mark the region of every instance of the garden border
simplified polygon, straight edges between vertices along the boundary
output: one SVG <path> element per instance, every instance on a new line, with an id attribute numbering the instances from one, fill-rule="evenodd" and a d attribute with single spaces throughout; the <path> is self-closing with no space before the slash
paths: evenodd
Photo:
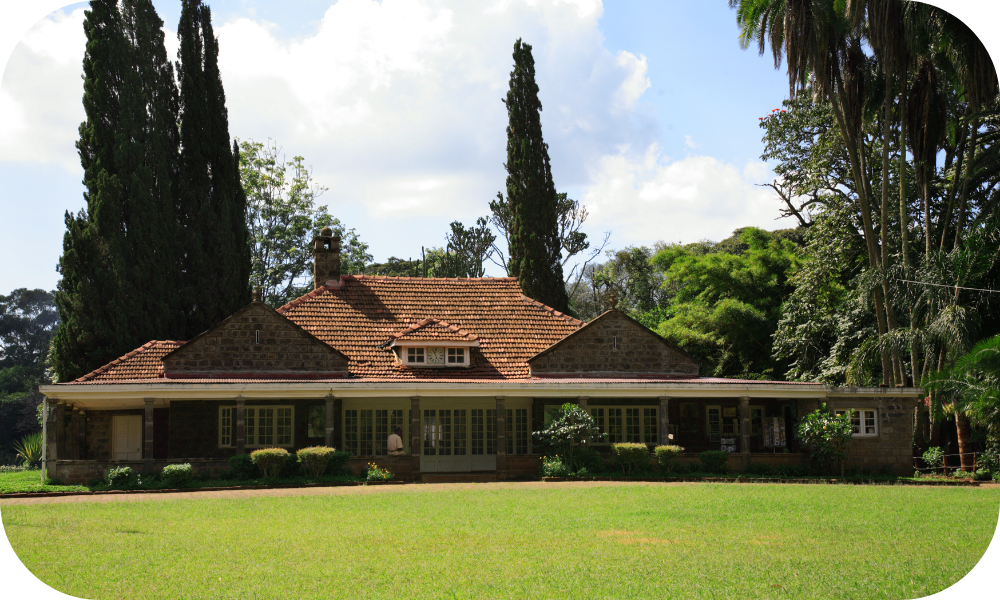
<path id="1" fill-rule="evenodd" d="M 237 486 L 150 489 L 124 490 L 73 491 L 33 492 L 22 492 L 0 493 L 0 499 L 19 498 L 36 498 L 70 496 L 144 494 L 197 492 L 212 491 L 227 491 L 273 489 L 285 489 L 319 487 L 341 487 L 383 485 L 400 485 L 408 482 L 402 481 L 374 482 L 354 481 L 346 482 L 327 482 L 296 484 L 272 484 Z"/>

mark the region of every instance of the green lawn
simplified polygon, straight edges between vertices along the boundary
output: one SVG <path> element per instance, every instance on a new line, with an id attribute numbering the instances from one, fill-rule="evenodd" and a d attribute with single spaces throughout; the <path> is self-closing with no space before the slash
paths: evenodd
<path id="1" fill-rule="evenodd" d="M 894 486 L 701 484 L 606 486 L 530 484 L 441 490 L 418 486 L 319 496 L 267 497 L 13 506 L 0 504 L 4 526 L 13 548 L 32 573 L 62 592 L 88 598 L 595 598 L 916 598 L 942 590 L 965 575 L 983 555 L 997 525 L 1000 488 L 927 488 Z"/>
<path id="2" fill-rule="evenodd" d="M 44 492 L 106 491 L 112 488 L 102 481 L 87 485 L 67 485 L 47 483 L 41 483 L 39 470 L 11 473 L 0 473 L 0 494 L 13 493 Z M 225 479 L 192 480 L 186 487 L 190 488 L 205 487 L 229 487 L 263 485 L 267 484 L 294 485 L 313 483 L 348 482 L 358 481 L 362 478 L 349 475 L 325 475 L 317 479 L 301 476 L 297 476 L 278 479 L 251 479 L 247 480 Z M 155 479 L 144 479 L 140 489 L 165 489 L 171 487 Z"/>
<path id="3" fill-rule="evenodd" d="M 86 491 L 89 489 L 85 486 L 74 486 L 42 484 L 40 477 L 40 470 L 32 470 L 10 473 L 0 473 L 0 493 L 31 492 L 70 491 Z"/>

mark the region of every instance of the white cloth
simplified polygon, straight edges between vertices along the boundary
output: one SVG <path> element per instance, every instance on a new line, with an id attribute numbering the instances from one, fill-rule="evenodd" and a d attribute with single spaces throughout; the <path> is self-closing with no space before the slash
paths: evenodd
<path id="1" fill-rule="evenodd" d="M 403 443 L 401 437 L 394 433 L 388 437 L 387 444 L 387 448 L 389 452 L 402 451 L 403 449 Z"/>

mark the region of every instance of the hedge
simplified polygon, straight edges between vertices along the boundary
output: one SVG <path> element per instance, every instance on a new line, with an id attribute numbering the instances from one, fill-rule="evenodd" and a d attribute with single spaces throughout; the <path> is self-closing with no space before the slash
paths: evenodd
<path id="1" fill-rule="evenodd" d="M 289 452 L 283 448 L 265 448 L 254 451 L 250 454 L 251 460 L 261 471 L 265 478 L 276 477 L 280 474 L 289 457 Z"/>

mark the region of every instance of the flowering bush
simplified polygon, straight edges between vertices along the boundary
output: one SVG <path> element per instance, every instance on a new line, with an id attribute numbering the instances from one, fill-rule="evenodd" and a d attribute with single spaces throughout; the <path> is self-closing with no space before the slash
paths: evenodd
<path id="1" fill-rule="evenodd" d="M 560 456 L 556 455 L 557 456 L 542 456 L 542 473 L 543 477 L 567 477 L 571 475 L 571 472 Z"/>
<path id="2" fill-rule="evenodd" d="M 278 475 L 288 459 L 289 453 L 283 448 L 267 448 L 254 451 L 250 454 L 251 460 L 260 470 L 265 478 L 278 476 Z"/>
<path id="3" fill-rule="evenodd" d="M 141 485 L 141 480 L 138 473 L 134 471 L 131 467 L 125 466 L 112 468 L 108 471 L 106 476 L 106 480 L 109 487 L 121 489 L 131 489 Z"/>
<path id="4" fill-rule="evenodd" d="M 394 478 L 394 474 L 390 470 L 380 467 L 374 463 L 369 463 L 368 466 L 366 480 L 370 482 L 385 482 L 390 481 Z"/>
<path id="5" fill-rule="evenodd" d="M 923 453 L 922 458 L 929 469 L 938 469 L 942 466 L 944 458 L 944 451 L 939 447 L 930 447 Z"/>
<path id="6" fill-rule="evenodd" d="M 592 441 L 603 440 L 605 436 L 599 429 L 589 413 L 574 403 L 564 403 L 549 426 L 543 431 L 533 432 L 533 437 L 538 440 L 542 447 L 549 447 L 558 451 L 569 471 L 573 471 L 574 459 L 574 449 L 582 444 L 586 444 Z"/>
<path id="7" fill-rule="evenodd" d="M 828 411 L 825 404 L 821 408 L 808 414 L 803 418 L 798 427 L 798 434 L 801 441 L 810 448 L 810 456 L 819 463 L 821 467 L 832 469 L 834 465 L 839 464 L 842 477 L 844 473 L 843 459 L 847 457 L 848 447 L 853 439 L 853 426 L 849 414 L 837 416 Z"/>

